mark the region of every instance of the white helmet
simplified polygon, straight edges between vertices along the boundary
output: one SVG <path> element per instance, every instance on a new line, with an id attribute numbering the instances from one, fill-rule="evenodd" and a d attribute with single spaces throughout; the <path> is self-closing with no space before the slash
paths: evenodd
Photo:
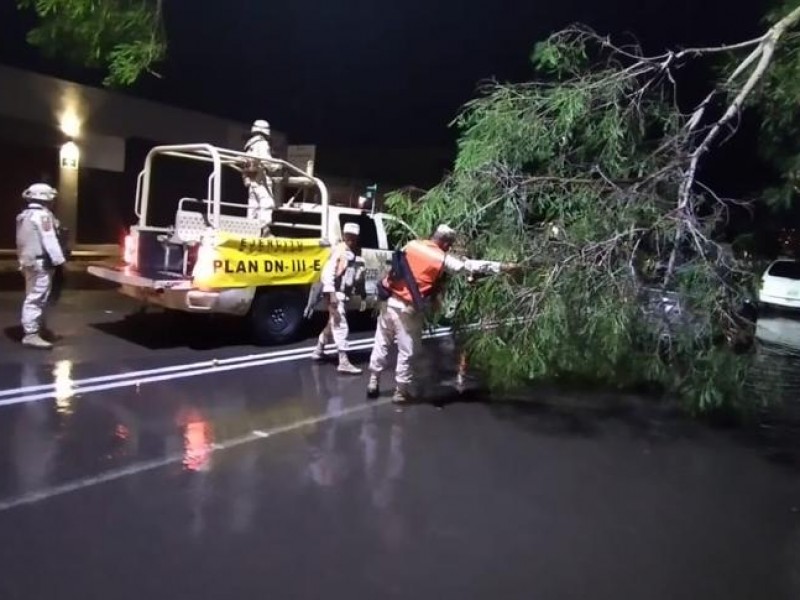
<path id="1" fill-rule="evenodd" d="M 261 134 L 267 137 L 269 137 L 271 133 L 270 128 L 270 124 L 266 120 L 261 119 L 254 121 L 254 122 L 251 128 L 251 134 Z"/>
<path id="2" fill-rule="evenodd" d="M 434 235 L 438 238 L 447 240 L 453 242 L 457 236 L 457 232 L 447 224 L 440 224 L 436 229 Z"/>
<path id="3" fill-rule="evenodd" d="M 360 232 L 360 227 L 358 223 L 353 222 L 349 222 L 344 224 L 343 231 L 343 235 L 352 234 L 350 235 L 359 236 Z"/>
<path id="4" fill-rule="evenodd" d="M 44 183 L 35 183 L 28 187 L 22 194 L 22 198 L 27 201 L 40 201 L 49 202 L 54 200 L 57 195 L 57 191 L 49 185 Z"/>

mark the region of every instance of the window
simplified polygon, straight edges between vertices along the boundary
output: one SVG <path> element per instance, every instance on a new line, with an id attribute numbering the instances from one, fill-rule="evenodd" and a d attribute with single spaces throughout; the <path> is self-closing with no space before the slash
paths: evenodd
<path id="1" fill-rule="evenodd" d="M 771 276 L 791 279 L 796 280 L 800 280 L 800 263 L 793 261 L 780 261 L 773 264 L 768 271 L 768 275 Z"/>
<path id="2" fill-rule="evenodd" d="M 354 222 L 358 224 L 360 228 L 359 245 L 364 248 L 378 249 L 380 247 L 377 232 L 377 228 L 373 219 L 368 215 L 364 215 L 340 214 L 340 225 L 342 229 L 347 222 Z"/>

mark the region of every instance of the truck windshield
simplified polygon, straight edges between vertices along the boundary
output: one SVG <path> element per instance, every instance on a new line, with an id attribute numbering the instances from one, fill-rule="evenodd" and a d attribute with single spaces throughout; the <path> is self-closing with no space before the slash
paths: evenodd
<path id="1" fill-rule="evenodd" d="M 340 225 L 343 230 L 345 224 L 349 222 L 354 222 L 358 224 L 360 228 L 359 241 L 359 245 L 363 248 L 369 248 L 376 249 L 380 247 L 377 232 L 377 228 L 373 219 L 368 215 L 360 215 L 342 214 L 340 217 Z"/>

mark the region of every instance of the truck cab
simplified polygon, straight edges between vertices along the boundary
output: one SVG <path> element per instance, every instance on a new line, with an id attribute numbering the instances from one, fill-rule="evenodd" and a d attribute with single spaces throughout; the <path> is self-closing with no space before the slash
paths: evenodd
<path id="1" fill-rule="evenodd" d="M 269 225 L 247 216 L 246 192 L 238 176 L 231 183 L 239 189 L 222 191 L 226 171 L 239 175 L 254 159 L 243 153 L 206 144 L 156 146 L 150 151 L 137 181 L 135 200 L 136 222 L 125 235 L 121 264 L 93 264 L 87 269 L 91 275 L 119 284 L 119 291 L 148 305 L 192 313 L 223 313 L 249 319 L 254 341 L 260 344 L 286 343 L 295 339 L 301 331 L 305 313 L 325 310 L 324 302 L 318 298 L 318 284 L 322 260 L 316 260 L 313 272 L 307 271 L 296 280 L 284 280 L 266 273 L 259 275 L 230 275 L 225 286 L 205 283 L 198 275 L 213 261 L 215 240 L 221 238 L 241 240 L 241 246 L 270 248 L 273 254 L 294 246 L 307 248 L 317 256 L 326 258 L 333 246 L 341 241 L 343 226 L 349 222 L 359 223 L 361 253 L 366 265 L 366 298 L 353 297 L 348 310 L 359 310 L 365 302 L 368 308 L 377 304 L 376 285 L 388 270 L 392 251 L 398 244 L 391 233 L 407 227 L 389 214 L 330 204 L 327 188 L 321 180 L 280 159 L 262 159 L 280 193 Z M 164 157 L 197 163 L 207 171 L 206 197 L 165 197 L 153 192 L 155 165 Z M 155 212 L 160 212 L 162 223 L 154 224 Z M 281 203 L 281 196 L 290 194 L 289 199 Z M 156 206 L 156 202 L 171 204 L 171 206 Z"/>

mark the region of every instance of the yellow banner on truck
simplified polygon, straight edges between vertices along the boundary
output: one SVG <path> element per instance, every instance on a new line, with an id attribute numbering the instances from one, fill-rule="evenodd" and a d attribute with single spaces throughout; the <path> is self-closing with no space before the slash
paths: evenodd
<path id="1" fill-rule="evenodd" d="M 209 288 L 235 288 L 261 286 L 300 285 L 310 285 L 320 280 L 322 268 L 333 250 L 327 246 L 321 246 L 318 239 L 256 238 L 217 233 L 212 242 L 204 242 L 199 251 L 196 265 L 193 274 L 195 284 Z"/>

